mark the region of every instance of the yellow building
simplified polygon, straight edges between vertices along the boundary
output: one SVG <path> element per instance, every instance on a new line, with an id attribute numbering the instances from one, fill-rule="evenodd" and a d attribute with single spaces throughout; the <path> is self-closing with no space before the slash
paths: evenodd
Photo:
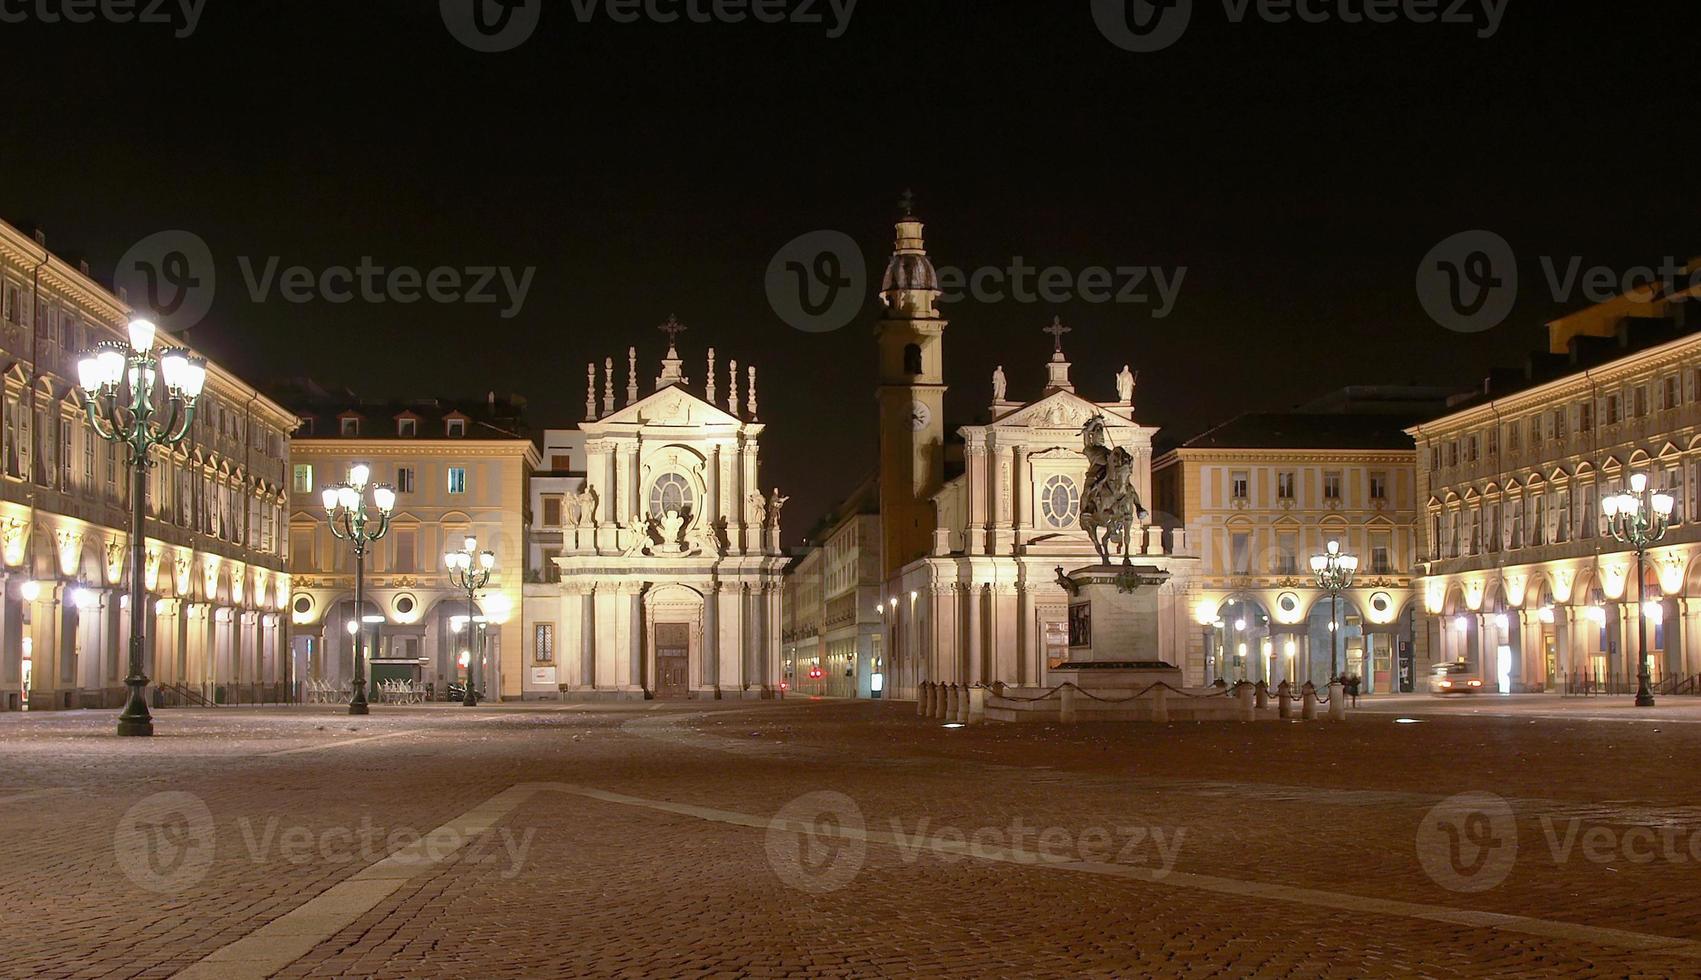
<path id="1" fill-rule="evenodd" d="M 130 488 L 128 467 L 118 447 L 99 438 L 85 421 L 84 394 L 75 382 L 78 355 L 99 342 L 124 340 L 126 323 L 139 312 L 91 278 L 86 267 L 74 266 L 46 250 L 43 236 L 30 236 L 0 222 L 0 364 L 5 400 L 0 415 L 0 557 L 3 561 L 4 602 L 0 604 L 0 710 L 120 707 L 127 693 Z M 152 611 L 143 658 L 154 704 L 275 700 L 286 695 L 290 678 L 283 601 L 288 594 L 283 526 L 285 468 L 294 416 L 222 368 L 211 363 L 191 436 L 173 452 L 160 451 L 147 488 L 145 581 Z"/>
<path id="2" fill-rule="evenodd" d="M 1634 690 L 1639 604 L 1643 606 L 1656 683 L 1670 691 L 1701 671 L 1701 564 L 1701 496 L 1701 346 L 1693 289 L 1671 296 L 1647 289 L 1549 323 L 1549 348 L 1532 356 L 1526 372 L 1492 374 L 1482 389 L 1441 417 L 1408 430 L 1418 443 L 1417 490 L 1425 506 L 1419 542 L 1428 571 L 1421 581 L 1428 638 L 1441 660 L 1465 663 L 1467 672 L 1492 690 L 1551 691 L 1567 688 Z M 1639 591 L 1632 550 L 1610 537 L 1599 502 L 1623 490 L 1636 472 L 1677 499 L 1670 534 L 1648 553 L 1649 563 Z"/>
<path id="3" fill-rule="evenodd" d="M 835 511 L 826 515 L 806 542 L 807 552 L 788 569 L 784 602 L 787 625 L 786 649 L 792 691 L 828 696 L 869 698 L 885 695 L 884 636 L 885 605 L 881 600 L 881 526 L 878 511 L 878 481 L 870 476 Z M 810 677 L 810 665 L 818 665 L 822 676 Z"/>
<path id="4" fill-rule="evenodd" d="M 1357 389 L 1356 403 L 1325 411 L 1304 407 L 1291 413 L 1245 415 L 1212 429 L 1163 454 L 1154 464 L 1157 509 L 1182 524 L 1202 559 L 1188 599 L 1206 680 L 1327 683 L 1332 670 L 1361 678 L 1366 694 L 1412 689 L 1420 652 L 1413 649 L 1415 489 L 1411 441 L 1400 428 L 1418 405 L 1438 404 L 1439 394 L 1428 389 Z M 1325 551 L 1332 540 L 1361 563 L 1351 587 L 1333 604 L 1310 570 L 1310 558 Z"/>
<path id="5" fill-rule="evenodd" d="M 529 576 L 527 539 L 528 481 L 542 461 L 520 422 L 520 400 L 488 399 L 461 404 L 436 400 L 376 404 L 307 386 L 286 396 L 305 420 L 291 447 L 290 547 L 294 586 L 291 598 L 297 676 L 342 691 L 347 689 L 353 670 L 354 564 L 350 543 L 333 539 L 319 496 L 322 488 L 344 482 L 352 465 L 369 465 L 372 482 L 394 485 L 398 499 L 388 534 L 373 546 L 366 559 L 369 680 L 401 679 L 429 685 L 437 698 L 465 678 L 467 596 L 450 583 L 443 557 L 470 536 L 497 556 L 493 576 L 474 609 L 475 626 L 482 630 L 484 656 L 481 686 L 487 698 L 520 699 L 528 682 L 531 653 L 523 635 L 522 586 Z"/>

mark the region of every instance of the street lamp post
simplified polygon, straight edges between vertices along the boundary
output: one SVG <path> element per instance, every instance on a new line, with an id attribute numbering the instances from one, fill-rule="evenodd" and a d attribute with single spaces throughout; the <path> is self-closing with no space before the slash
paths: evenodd
<path id="1" fill-rule="evenodd" d="M 355 591 L 353 681 L 353 694 L 348 707 L 351 715 L 369 715 L 364 666 L 365 616 L 364 601 L 364 559 L 369 546 L 387 534 L 390 517 L 396 502 L 396 493 L 393 487 L 382 484 L 371 485 L 371 497 L 377 513 L 376 519 L 368 514 L 367 495 L 370 468 L 363 463 L 350 468 L 348 483 L 323 488 L 322 494 L 327 520 L 336 539 L 351 541 L 355 558 Z"/>
<path id="2" fill-rule="evenodd" d="M 85 394 L 88 423 L 101 438 L 124 446 L 131 470 L 130 583 L 130 627 L 127 702 L 118 720 L 118 736 L 152 736 L 154 726 L 143 695 L 149 679 L 144 672 L 145 590 L 145 497 L 152 450 L 156 447 L 172 448 L 186 439 L 206 377 L 205 361 L 177 347 L 154 354 L 156 326 L 143 318 L 128 324 L 128 344 L 106 341 L 80 358 L 77 366 L 79 382 Z M 164 382 L 164 403 L 155 405 L 159 380 Z"/>
<path id="3" fill-rule="evenodd" d="M 1317 580 L 1319 588 L 1327 593 L 1331 600 L 1331 663 L 1330 681 L 1331 685 L 1339 675 L 1338 663 L 1339 655 L 1338 599 L 1343 592 L 1349 588 L 1359 563 L 1357 556 L 1342 553 L 1338 541 L 1330 540 L 1325 553 L 1314 556 L 1310 559 L 1310 566 Z"/>
<path id="4" fill-rule="evenodd" d="M 491 550 L 477 551 L 477 539 L 471 535 L 463 539 L 463 550 L 446 553 L 445 560 L 453 586 L 467 594 L 468 675 L 462 706 L 474 707 L 478 704 L 477 680 L 482 653 L 482 644 L 477 642 L 475 612 L 476 593 L 488 585 L 495 562 L 495 555 Z"/>
<path id="5" fill-rule="evenodd" d="M 1637 586 L 1638 656 L 1639 660 L 1638 687 L 1635 703 L 1637 707 L 1652 707 L 1655 703 L 1651 685 L 1650 666 L 1647 653 L 1646 614 L 1642 607 L 1644 599 L 1644 570 L 1646 549 L 1663 539 L 1668 529 L 1675 502 L 1671 495 L 1650 491 L 1646 474 L 1638 473 L 1630 477 L 1630 492 L 1608 496 L 1602 500 L 1602 509 L 1613 537 L 1621 543 L 1630 545 L 1635 551 L 1635 575 Z"/>

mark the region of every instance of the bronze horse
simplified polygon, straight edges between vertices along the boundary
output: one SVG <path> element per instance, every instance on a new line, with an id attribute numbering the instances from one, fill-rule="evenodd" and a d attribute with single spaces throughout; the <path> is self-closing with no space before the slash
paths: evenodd
<path id="1" fill-rule="evenodd" d="M 1109 446 L 1104 416 L 1096 414 L 1083 425 L 1084 452 L 1089 460 L 1080 511 L 1081 526 L 1087 531 L 1104 564 L 1110 565 L 1110 542 L 1113 536 L 1119 541 L 1124 564 L 1131 564 L 1129 536 L 1136 519 L 1143 523 L 1148 515 L 1133 484 L 1134 459 L 1125 448 Z"/>

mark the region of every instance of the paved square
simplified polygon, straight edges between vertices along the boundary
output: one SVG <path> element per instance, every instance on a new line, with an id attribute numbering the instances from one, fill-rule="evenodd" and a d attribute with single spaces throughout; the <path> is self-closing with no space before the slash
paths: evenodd
<path id="1" fill-rule="evenodd" d="M 1347 723 L 943 728 L 902 703 L 667 704 L 385 708 L 359 720 L 321 708 L 163 712 L 155 740 L 116 740 L 105 712 L 0 717 L 0 827 L 9 843 L 0 913 L 5 976 L 91 977 L 1096 975 L 1101 976 L 1689 976 L 1701 974 L 1701 797 L 1689 776 L 1701 742 L 1701 705 L 1637 712 L 1616 703 L 1527 698 L 1458 702 L 1411 698 L 1370 703 Z"/>

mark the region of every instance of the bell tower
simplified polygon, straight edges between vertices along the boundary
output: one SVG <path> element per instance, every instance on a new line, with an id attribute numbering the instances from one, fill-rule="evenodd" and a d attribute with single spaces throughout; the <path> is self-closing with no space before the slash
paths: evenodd
<path id="1" fill-rule="evenodd" d="M 940 291 L 937 273 L 926 251 L 923 223 L 911 213 L 907 194 L 902 218 L 896 223 L 896 244 L 881 286 L 882 317 L 876 329 L 879 362 L 880 460 L 880 506 L 885 574 L 889 577 L 909 562 L 930 553 L 935 520 L 932 496 L 944 486 L 944 396 L 942 342 L 947 323 L 935 309 Z"/>

